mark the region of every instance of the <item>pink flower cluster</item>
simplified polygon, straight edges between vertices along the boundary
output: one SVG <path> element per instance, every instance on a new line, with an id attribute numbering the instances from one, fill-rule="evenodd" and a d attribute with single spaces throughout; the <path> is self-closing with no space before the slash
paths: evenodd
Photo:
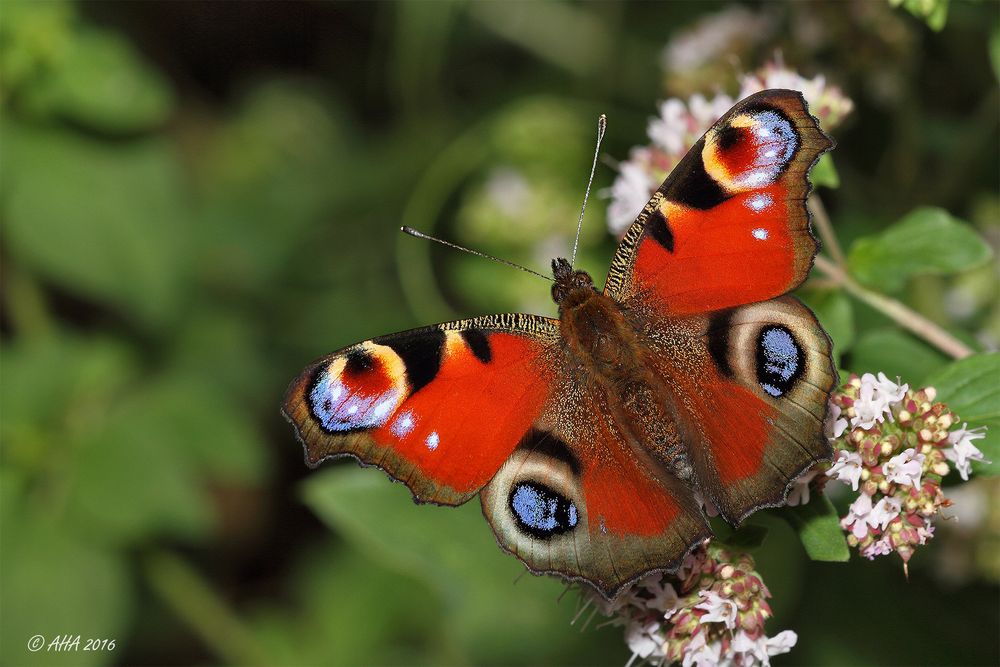
<path id="1" fill-rule="evenodd" d="M 826 474 L 861 492 L 840 524 L 848 533 L 848 543 L 869 559 L 896 552 L 907 564 L 917 546 L 925 544 L 934 534 L 933 518 L 952 502 L 942 493 L 941 481 L 950 471 L 949 461 L 966 480 L 971 470 L 971 461 L 986 460 L 972 442 L 984 436 L 981 429 L 969 430 L 966 426 L 952 430 L 958 419 L 944 403 L 935 402 L 936 390 L 930 387 L 915 391 L 891 381 L 884 374 L 853 376 L 842 389 L 831 397 L 831 410 L 826 429 L 836 449 L 835 461 Z"/>
<path id="2" fill-rule="evenodd" d="M 771 594 L 756 571 L 752 557 L 746 553 L 733 554 L 709 542 L 688 555 L 676 575 L 654 574 L 639 581 L 611 604 L 591 592 L 591 599 L 606 616 L 612 617 L 612 622 L 626 627 L 626 641 L 635 658 L 663 663 L 678 663 L 686 667 L 713 667 L 720 664 L 741 667 L 768 665 L 771 656 L 788 652 L 796 643 L 797 635 L 789 629 L 769 638 L 764 631 L 765 621 L 773 614 L 767 601 Z"/>

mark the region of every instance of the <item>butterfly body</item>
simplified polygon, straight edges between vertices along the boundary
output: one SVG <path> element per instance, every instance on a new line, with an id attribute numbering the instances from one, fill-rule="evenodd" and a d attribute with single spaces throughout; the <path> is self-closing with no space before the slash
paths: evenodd
<path id="1" fill-rule="evenodd" d="M 552 295 L 559 307 L 559 319 L 523 314 L 493 315 L 435 325 L 365 341 L 318 359 L 290 384 L 283 410 L 304 444 L 309 465 L 345 454 L 380 468 L 409 487 L 417 501 L 457 506 L 479 493 L 484 515 L 501 545 L 537 572 L 553 572 L 590 583 L 609 597 L 646 572 L 676 568 L 686 553 L 711 533 L 701 502 L 709 502 L 734 525 L 759 508 L 782 504 L 794 478 L 832 453 L 822 431 L 828 394 L 836 383 L 829 340 L 810 311 L 787 293 L 804 279 L 816 250 L 805 207 L 808 169 L 832 144 L 806 110 L 802 96 L 792 91 L 763 91 L 739 103 L 700 140 L 648 202 L 619 245 L 603 290 L 563 258 L 554 261 Z"/>

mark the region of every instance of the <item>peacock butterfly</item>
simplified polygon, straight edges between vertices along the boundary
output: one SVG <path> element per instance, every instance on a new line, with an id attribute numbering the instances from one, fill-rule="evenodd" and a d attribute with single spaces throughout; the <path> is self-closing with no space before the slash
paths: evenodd
<path id="1" fill-rule="evenodd" d="M 806 207 L 809 168 L 833 143 L 819 128 L 799 92 L 769 89 L 740 101 L 699 140 L 651 198 L 620 241 L 602 293 L 589 276 L 561 258 L 553 261 L 553 293 L 560 319 L 524 314 L 492 315 L 434 325 L 364 341 L 323 357 L 306 368 L 289 386 L 282 410 L 304 445 L 309 466 L 347 454 L 407 485 L 417 502 L 459 506 L 476 495 L 501 547 L 517 556 L 529 569 L 587 581 L 610 599 L 631 582 L 650 571 L 675 569 L 689 550 L 712 533 L 698 498 L 708 500 L 734 526 L 759 508 L 782 505 L 793 480 L 809 467 L 832 456 L 822 428 L 829 394 L 837 381 L 829 339 L 809 309 L 788 293 L 806 278 L 817 250 Z"/>

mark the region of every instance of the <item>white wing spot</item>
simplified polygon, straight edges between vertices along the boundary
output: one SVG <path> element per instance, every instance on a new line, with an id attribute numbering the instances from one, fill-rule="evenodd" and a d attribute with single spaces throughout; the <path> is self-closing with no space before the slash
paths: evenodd
<path id="1" fill-rule="evenodd" d="M 411 412 L 407 411 L 397 418 L 391 427 L 391 431 L 398 437 L 403 438 L 411 432 L 415 423 L 413 418 Z"/>
<path id="2" fill-rule="evenodd" d="M 437 449 L 439 444 L 440 440 L 439 436 L 436 431 L 432 431 L 426 438 L 425 443 L 428 449 L 432 451 Z"/>
<path id="3" fill-rule="evenodd" d="M 756 228 L 751 231 L 753 237 L 759 240 L 766 240 L 768 237 L 768 231 L 763 228 Z"/>
<path id="4" fill-rule="evenodd" d="M 755 213 L 759 213 L 771 206 L 773 204 L 773 200 L 771 196 L 765 193 L 758 193 L 751 196 L 745 201 L 745 205 Z"/>

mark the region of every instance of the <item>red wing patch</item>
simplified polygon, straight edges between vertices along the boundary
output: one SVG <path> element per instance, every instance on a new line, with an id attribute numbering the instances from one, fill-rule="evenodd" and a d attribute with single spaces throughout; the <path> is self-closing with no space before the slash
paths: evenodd
<path id="1" fill-rule="evenodd" d="M 537 417 L 549 393 L 538 355 L 531 352 L 532 342 L 521 337 L 495 333 L 489 335 L 490 362 L 479 360 L 457 332 L 448 332 L 442 364 L 434 380 L 402 402 L 385 424 L 372 432 L 372 438 L 415 466 L 415 474 L 429 478 L 462 494 L 474 493 L 489 481 Z"/>
<path id="2" fill-rule="evenodd" d="M 665 200 L 650 219 L 663 217 L 664 221 L 656 220 L 654 224 L 670 224 L 672 249 L 656 242 L 645 242 L 640 245 L 635 264 L 634 283 L 641 292 L 655 295 L 670 315 L 684 315 L 711 311 L 735 303 L 749 303 L 783 293 L 795 279 L 794 267 L 797 247 L 814 243 L 803 218 L 798 224 L 789 219 L 785 190 L 780 184 L 759 190 L 733 196 L 707 211 L 688 208 Z"/>

